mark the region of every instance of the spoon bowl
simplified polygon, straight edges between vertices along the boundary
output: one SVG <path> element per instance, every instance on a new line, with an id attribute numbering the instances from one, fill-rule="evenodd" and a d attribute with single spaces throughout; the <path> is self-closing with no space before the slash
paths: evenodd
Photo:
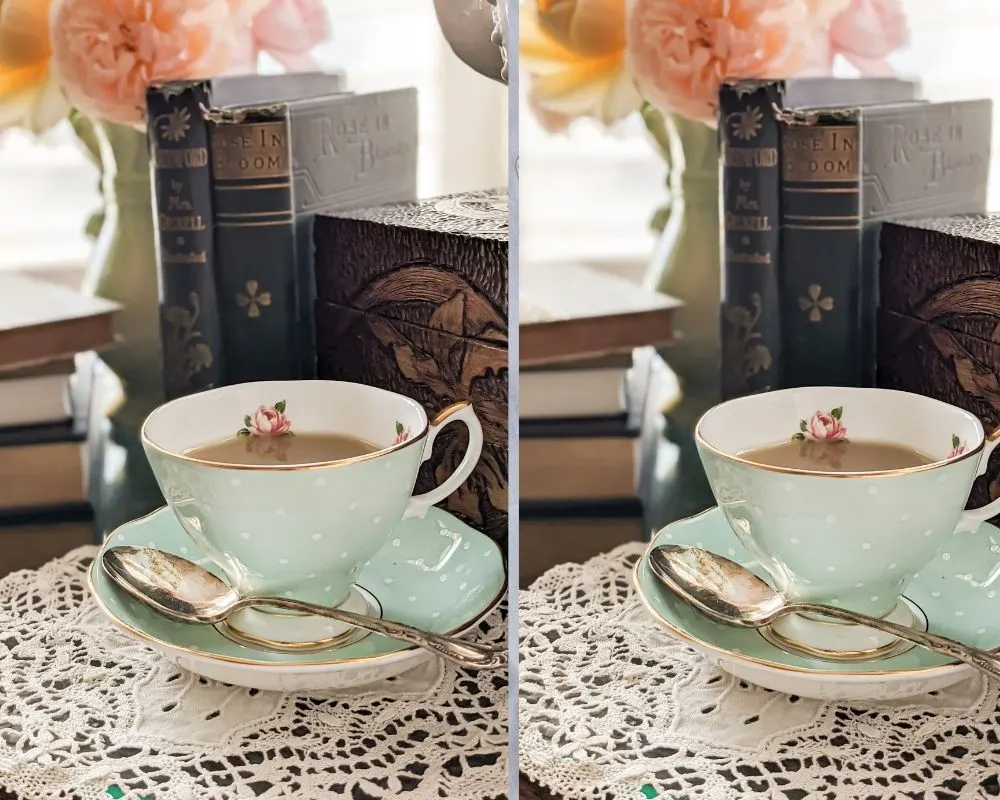
<path id="1" fill-rule="evenodd" d="M 821 615 L 881 631 L 966 663 L 995 678 L 1000 678 L 1000 659 L 995 655 L 936 634 L 912 629 L 845 609 L 817 604 L 788 602 L 783 596 L 745 567 L 724 557 L 700 548 L 678 545 L 663 545 L 653 548 L 647 556 L 651 571 L 677 598 L 704 614 L 722 623 L 738 627 L 764 628 L 785 615 L 806 613 Z"/>
<path id="2" fill-rule="evenodd" d="M 127 546 L 108 548 L 102 555 L 102 567 L 115 584 L 142 603 L 170 618 L 186 623 L 217 624 L 233 614 L 247 608 L 265 606 L 327 617 L 378 634 L 419 646 L 461 666 L 473 669 L 492 669 L 507 666 L 506 648 L 462 640 L 457 637 L 424 631 L 395 621 L 379 619 L 283 597 L 244 597 L 222 580 L 201 566 L 182 557 L 152 548 Z"/>

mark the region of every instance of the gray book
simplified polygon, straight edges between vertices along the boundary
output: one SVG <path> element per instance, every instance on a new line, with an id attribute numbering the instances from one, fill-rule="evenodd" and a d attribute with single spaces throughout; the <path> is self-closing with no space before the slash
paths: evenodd
<path id="1" fill-rule="evenodd" d="M 416 199 L 417 136 L 417 94 L 413 88 L 365 94 L 342 93 L 303 97 L 273 104 L 225 104 L 208 109 L 204 115 L 211 122 L 212 196 L 215 219 L 215 274 L 222 331 L 225 383 L 316 377 L 314 307 L 316 297 L 312 228 L 314 215 Z"/>

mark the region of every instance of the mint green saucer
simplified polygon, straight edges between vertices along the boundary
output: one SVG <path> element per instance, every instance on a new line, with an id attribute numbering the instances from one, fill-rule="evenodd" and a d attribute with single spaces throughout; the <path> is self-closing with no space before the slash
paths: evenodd
<path id="1" fill-rule="evenodd" d="M 339 688 L 382 679 L 427 659 L 427 652 L 382 636 L 370 635 L 355 643 L 317 652 L 289 653 L 250 648 L 226 638 L 212 626 L 181 623 L 164 617 L 118 590 L 101 570 L 99 556 L 90 569 L 90 587 L 101 610 L 118 626 L 190 670 L 225 682 L 265 689 Z M 424 519 L 405 519 L 388 543 L 362 570 L 356 582 L 378 599 L 384 617 L 434 632 L 457 633 L 474 627 L 500 601 L 507 582 L 500 548 L 490 539 L 441 509 L 432 508 Z M 149 546 L 185 557 L 221 576 L 221 572 L 197 547 L 181 527 L 170 509 L 164 508 L 116 529 L 105 541 L 103 548 L 125 545 Z"/>
<path id="2" fill-rule="evenodd" d="M 649 569 L 645 554 L 635 567 L 634 582 L 643 603 L 656 620 L 726 670 L 761 685 L 789 693 L 833 699 L 896 697 L 941 688 L 974 673 L 972 668 L 919 647 L 885 659 L 868 662 L 831 662 L 789 653 L 770 643 L 756 630 L 731 627 L 715 622 L 680 602 L 662 586 Z M 990 651 L 1000 647 L 1000 529 L 985 523 L 974 533 L 956 534 L 949 539 L 930 564 L 921 570 L 904 595 L 927 616 L 929 630 Z M 649 548 L 668 543 L 694 545 L 728 557 L 770 582 L 767 574 L 740 544 L 721 512 L 715 507 L 699 515 L 667 526 L 654 537 Z"/>

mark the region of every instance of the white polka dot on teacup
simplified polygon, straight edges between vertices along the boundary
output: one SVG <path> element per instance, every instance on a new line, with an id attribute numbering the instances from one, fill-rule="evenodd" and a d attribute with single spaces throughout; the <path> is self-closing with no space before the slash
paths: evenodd
<path id="1" fill-rule="evenodd" d="M 863 550 L 871 550 L 872 548 L 872 544 L 867 542 L 866 542 L 861 545 L 861 546 Z"/>
<path id="2" fill-rule="evenodd" d="M 282 516 L 286 515 L 286 510 L 280 507 L 275 509 L 274 513 L 276 514 L 274 515 Z"/>
<path id="3" fill-rule="evenodd" d="M 384 584 L 388 585 L 392 584 L 394 581 L 394 579 L 390 577 L 386 577 L 384 580 Z"/>
<path id="4" fill-rule="evenodd" d="M 878 493 L 878 487 L 876 486 L 871 486 L 868 490 L 868 494 L 871 495 L 877 495 Z"/>
<path id="5" fill-rule="evenodd" d="M 287 558 L 278 558 L 278 563 L 282 565 L 287 565 L 289 562 Z"/>
<path id="6" fill-rule="evenodd" d="M 311 537 L 313 541 L 318 541 L 322 539 L 324 534 L 320 533 L 313 533 Z"/>
<path id="7" fill-rule="evenodd" d="M 348 510 L 351 511 L 357 510 L 358 506 L 357 502 L 351 502 L 348 506 Z"/>
<path id="8" fill-rule="evenodd" d="M 372 521 L 374 525 L 378 525 L 381 521 L 383 519 L 379 516 L 376 516 Z"/>
<path id="9" fill-rule="evenodd" d="M 800 544 L 800 539 L 797 537 L 791 537 L 789 540 L 791 544 L 796 545 Z"/>
<path id="10" fill-rule="evenodd" d="M 826 568 L 828 572 L 835 572 L 836 570 L 837 569 L 833 566 L 829 566 Z"/>
<path id="11" fill-rule="evenodd" d="M 393 539 L 391 543 L 393 547 L 399 547 L 401 543 L 400 539 Z"/>
<path id="12" fill-rule="evenodd" d="M 825 520 L 828 524 L 832 524 L 836 522 L 836 516 L 833 514 L 830 514 L 826 515 Z"/>
<path id="13" fill-rule="evenodd" d="M 251 538 L 251 534 L 245 531 L 240 533 L 240 537 L 245 540 L 249 540 Z"/>
<path id="14" fill-rule="evenodd" d="M 346 551 L 340 553 L 339 558 L 341 559 L 345 559 L 348 557 L 349 553 Z"/>

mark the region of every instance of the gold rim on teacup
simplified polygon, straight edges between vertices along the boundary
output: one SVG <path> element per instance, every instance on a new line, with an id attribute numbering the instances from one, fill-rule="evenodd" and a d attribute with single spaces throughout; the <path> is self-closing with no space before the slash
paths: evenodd
<path id="1" fill-rule="evenodd" d="M 770 472 L 793 475 L 838 478 L 876 478 L 891 477 L 928 471 L 965 460 L 981 453 L 987 442 L 994 442 L 1000 439 L 1000 426 L 987 435 L 978 420 L 976 421 L 982 434 L 978 445 L 974 448 L 952 457 L 917 466 L 887 470 L 851 472 L 826 471 L 777 466 L 760 463 L 736 454 L 726 452 L 711 444 L 702 434 L 701 430 L 703 422 L 708 415 L 731 403 L 737 403 L 744 398 L 736 398 L 715 406 L 704 414 L 698 421 L 694 432 L 696 443 L 704 447 L 715 455 L 732 462 Z"/>
<path id="2" fill-rule="evenodd" d="M 304 464 L 266 464 L 262 465 L 229 463 L 207 460 L 162 447 L 151 440 L 146 433 L 146 426 L 152 414 L 174 403 L 188 398 L 178 398 L 160 406 L 144 420 L 140 432 L 140 439 L 143 444 L 162 454 L 172 458 L 213 468 L 237 470 L 293 471 L 317 469 L 349 465 L 370 460 L 399 451 L 415 443 L 420 442 L 426 437 L 431 427 L 436 427 L 445 423 L 454 414 L 471 405 L 468 401 L 456 402 L 439 412 L 432 420 L 428 420 L 424 411 L 423 427 L 417 435 L 401 443 L 374 452 L 342 459 Z"/>

